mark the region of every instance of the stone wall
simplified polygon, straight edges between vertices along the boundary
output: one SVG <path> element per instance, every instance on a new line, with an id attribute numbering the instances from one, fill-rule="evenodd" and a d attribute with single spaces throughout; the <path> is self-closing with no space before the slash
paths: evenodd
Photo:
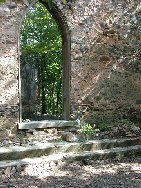
<path id="1" fill-rule="evenodd" d="M 64 5 L 61 0 L 55 0 L 55 2 L 66 18 L 71 32 L 71 102 L 71 118 L 85 117 L 88 121 L 93 122 L 97 121 L 98 118 L 108 117 L 109 118 L 121 117 L 130 118 L 136 120 L 140 120 L 141 100 L 141 39 L 141 5 L 140 0 L 90 0 L 88 1 L 84 0 L 74 1 L 70 4 Z M 10 117 L 14 117 L 18 118 L 19 101 L 18 94 L 18 39 L 20 24 L 23 15 L 30 3 L 26 0 L 13 1 L 7 0 L 5 3 L 0 4 L 0 87 L 0 116 Z"/>
<path id="2" fill-rule="evenodd" d="M 18 91 L 18 33 L 20 20 L 19 16 L 20 12 L 20 6 L 16 2 L 6 1 L 5 3 L 1 3 L 0 6 L 0 113 L 1 119 L 3 116 L 9 118 L 13 118 L 17 119 L 14 121 L 18 121 L 18 110 L 19 106 Z"/>
<path id="3" fill-rule="evenodd" d="M 73 8 L 73 15 L 67 17 L 69 21 L 72 34 L 72 60 L 71 64 L 72 68 L 72 100 L 76 107 L 76 112 L 81 113 L 77 116 L 84 117 L 89 121 L 95 123 L 99 119 L 110 118 L 112 120 L 116 118 L 129 118 L 132 120 L 141 120 L 141 116 L 140 112 L 141 108 L 141 75 L 140 77 L 141 69 L 141 49 L 140 51 L 141 43 L 141 3 L 139 0 L 135 1 L 129 0 L 120 0 L 116 1 L 102 0 L 97 1 L 95 0 L 89 1 L 77 1 Z"/>

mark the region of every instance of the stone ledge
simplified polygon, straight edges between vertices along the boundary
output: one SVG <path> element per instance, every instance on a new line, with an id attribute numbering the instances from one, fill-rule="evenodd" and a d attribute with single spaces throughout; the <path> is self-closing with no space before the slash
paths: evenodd
<path id="1" fill-rule="evenodd" d="M 27 158 L 15 160 L 5 160 L 0 162 L 0 168 L 10 167 L 11 166 L 18 167 L 22 165 L 26 165 L 44 163 L 50 163 L 51 161 L 55 162 L 60 161 L 70 162 L 90 159 L 91 160 L 105 160 L 110 158 L 112 159 L 116 159 L 118 160 L 123 158 L 127 156 L 127 157 L 136 156 L 141 156 L 141 145 L 137 145 L 135 146 L 125 147 L 121 147 L 109 149 L 92 151 L 86 151 L 78 153 L 77 154 L 73 152 L 67 153 L 53 154 L 49 156 L 44 156 L 31 158 Z"/>
<path id="2" fill-rule="evenodd" d="M 1 147 L 0 150 L 0 161 L 7 160 L 16 160 L 26 158 L 31 158 L 43 156 L 45 155 L 49 157 L 50 156 L 53 154 L 73 153 L 78 154 L 82 152 L 84 153 L 87 152 L 93 152 L 91 153 L 98 151 L 102 153 L 102 151 L 108 151 L 109 149 L 114 151 L 116 149 L 117 151 L 119 147 L 120 150 L 122 147 L 124 148 L 136 147 L 141 148 L 141 138 L 139 137 L 140 138 L 125 139 L 121 139 L 107 140 L 109 139 L 91 141 L 85 142 L 80 142 L 69 143 L 65 142 L 51 143 L 37 143 L 36 145 L 32 146 L 26 145 L 28 146 L 19 146 L 5 147 Z"/>
<path id="3" fill-rule="evenodd" d="M 69 156 L 64 157 L 65 160 L 70 162 L 82 160 L 86 159 L 95 160 L 105 160 L 110 158 L 113 159 L 118 159 L 118 160 L 128 156 L 128 157 L 131 156 L 141 156 L 141 145 L 137 145 L 135 146 L 125 147 L 121 147 L 109 149 L 101 150 L 97 150 L 93 152 L 92 151 L 88 152 L 86 151 L 82 153 L 83 152 L 76 154 L 71 153 L 67 155 Z"/>
<path id="4" fill-rule="evenodd" d="M 19 129 L 23 130 L 26 129 L 32 129 L 47 128 L 54 128 L 69 127 L 73 127 L 75 125 L 76 127 L 77 123 L 76 121 L 72 121 L 58 120 L 44 120 L 42 121 L 32 121 L 19 123 L 18 128 Z"/>

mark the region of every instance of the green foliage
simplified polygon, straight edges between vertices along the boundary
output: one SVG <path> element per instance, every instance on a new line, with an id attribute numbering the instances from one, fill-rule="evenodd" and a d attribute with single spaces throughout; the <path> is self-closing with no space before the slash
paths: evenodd
<path id="1" fill-rule="evenodd" d="M 85 125 L 81 126 L 80 133 L 85 134 L 94 134 L 94 132 L 93 128 L 90 124 L 86 123 Z"/>
<path id="2" fill-rule="evenodd" d="M 87 140 L 93 136 L 97 136 L 96 135 L 99 131 L 99 129 L 95 129 L 95 125 L 92 126 L 91 124 L 84 122 L 86 121 L 81 121 L 80 126 L 81 126 L 79 131 L 80 131 L 81 134 L 85 135 L 85 137 Z"/>
<path id="3" fill-rule="evenodd" d="M 6 1 L 4 0 L 0 0 L 0 4 L 4 3 Z"/>
<path id="4" fill-rule="evenodd" d="M 38 76 L 36 81 L 38 88 L 37 94 L 38 98 L 38 102 L 36 103 L 36 107 L 42 114 L 46 114 L 46 113 L 54 115 L 55 114 L 62 114 L 62 39 L 60 31 L 57 23 L 56 22 L 44 6 L 40 3 L 34 4 L 26 15 L 22 23 L 20 39 L 21 55 L 21 69 L 28 63 L 32 68 L 33 66 L 37 70 Z"/>

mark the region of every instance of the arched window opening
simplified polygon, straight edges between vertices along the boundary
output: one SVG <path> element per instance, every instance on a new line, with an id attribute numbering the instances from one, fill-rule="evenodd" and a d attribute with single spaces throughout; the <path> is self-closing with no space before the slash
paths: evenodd
<path id="1" fill-rule="evenodd" d="M 20 33 L 20 67 L 21 89 L 21 111 L 20 113 L 22 121 L 27 119 L 32 120 L 58 119 L 68 119 L 69 109 L 67 113 L 68 103 L 69 105 L 68 98 L 66 101 L 66 93 L 68 93 L 69 85 L 68 57 L 64 57 L 67 55 L 65 49 L 67 40 L 63 37 L 62 30 L 60 30 L 60 27 L 54 18 L 45 6 L 42 3 L 38 2 L 31 7 L 25 16 L 22 22 Z"/>

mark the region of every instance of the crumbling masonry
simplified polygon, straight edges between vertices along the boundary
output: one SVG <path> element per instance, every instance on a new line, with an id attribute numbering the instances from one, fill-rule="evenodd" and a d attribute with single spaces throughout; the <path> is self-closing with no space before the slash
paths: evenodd
<path id="1" fill-rule="evenodd" d="M 141 37 L 141 4 L 140 0 L 76 0 L 68 4 L 63 4 L 61 0 L 55 0 L 54 2 L 60 11 L 68 26 L 71 35 L 70 66 L 70 118 L 75 119 L 82 117 L 91 122 L 96 122 L 100 118 L 106 118 L 113 119 L 121 117 L 129 118 L 135 120 L 141 121 Z M 11 122 L 15 123 L 19 121 L 19 107 L 20 103 L 19 78 L 19 38 L 21 22 L 23 17 L 32 1 L 28 0 L 7 0 L 0 4 L 0 118 L 5 118 Z"/>

